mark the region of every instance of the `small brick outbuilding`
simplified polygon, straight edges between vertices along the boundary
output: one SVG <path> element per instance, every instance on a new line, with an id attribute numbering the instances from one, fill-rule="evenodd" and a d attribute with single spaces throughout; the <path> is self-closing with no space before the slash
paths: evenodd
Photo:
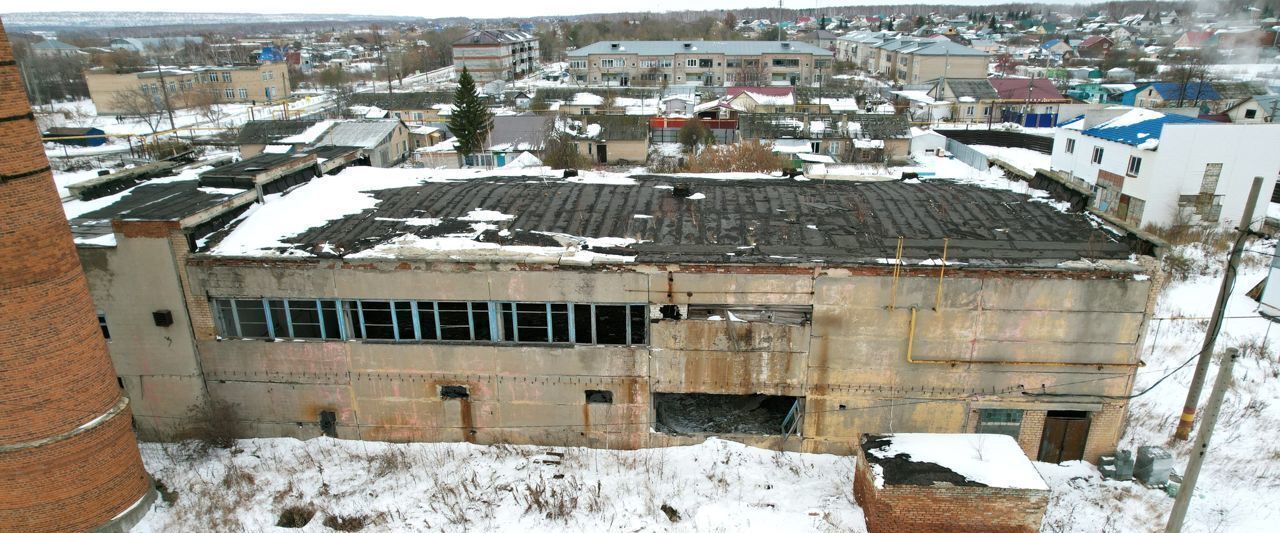
<path id="1" fill-rule="evenodd" d="M 1014 439 L 1006 435 L 984 434 L 904 434 L 863 434 L 854 485 L 856 500 L 864 510 L 868 531 L 872 533 L 1038 533 L 1048 503 L 1049 489 Z"/>

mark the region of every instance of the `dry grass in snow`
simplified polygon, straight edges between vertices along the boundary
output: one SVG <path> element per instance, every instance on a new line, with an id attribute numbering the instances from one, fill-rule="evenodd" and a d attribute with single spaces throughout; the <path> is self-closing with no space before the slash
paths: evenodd
<path id="1" fill-rule="evenodd" d="M 304 441 L 289 439 L 254 439 L 238 441 L 235 447 L 201 454 L 190 444 L 143 444 L 142 449 L 147 468 L 169 493 L 134 531 L 285 531 L 276 525 L 304 525 L 303 531 L 357 530 L 370 531 L 511 531 L 741 532 L 864 531 L 863 517 L 852 496 L 853 460 L 847 457 L 769 451 L 715 439 L 696 446 L 630 451 L 499 445 L 378 443 L 321 438 Z"/>

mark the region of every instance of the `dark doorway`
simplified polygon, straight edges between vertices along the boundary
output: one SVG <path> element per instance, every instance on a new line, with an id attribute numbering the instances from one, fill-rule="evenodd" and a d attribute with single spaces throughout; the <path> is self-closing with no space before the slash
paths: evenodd
<path id="1" fill-rule="evenodd" d="M 1082 460 L 1090 424 L 1089 413 L 1081 411 L 1048 411 L 1046 418 L 1038 457 L 1039 461 L 1051 463 L 1060 463 L 1065 461 Z"/>
<path id="2" fill-rule="evenodd" d="M 607 163 L 607 145 L 603 144 L 598 144 L 597 147 L 596 152 L 599 163 L 603 164 Z"/>

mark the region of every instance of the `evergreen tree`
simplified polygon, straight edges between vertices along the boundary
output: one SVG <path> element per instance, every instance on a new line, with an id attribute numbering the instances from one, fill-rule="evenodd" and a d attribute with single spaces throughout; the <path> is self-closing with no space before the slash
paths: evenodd
<path id="1" fill-rule="evenodd" d="M 474 81 L 465 66 L 459 78 L 459 86 L 455 93 L 452 114 L 449 121 L 449 128 L 457 140 L 457 151 L 464 156 L 470 155 L 482 149 L 485 140 L 492 126 L 492 115 L 479 97 Z"/>

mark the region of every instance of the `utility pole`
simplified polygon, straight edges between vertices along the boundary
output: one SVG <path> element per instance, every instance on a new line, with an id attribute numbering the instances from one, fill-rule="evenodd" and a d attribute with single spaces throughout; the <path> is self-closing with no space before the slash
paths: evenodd
<path id="1" fill-rule="evenodd" d="M 1254 179 L 1242 217 L 1237 228 L 1238 234 L 1230 253 L 1223 280 L 1190 386 L 1184 408 L 1174 435 L 1175 440 L 1188 440 L 1195 421 L 1196 411 L 1216 341 L 1222 325 L 1223 316 L 1234 284 L 1244 245 L 1249 234 L 1255 205 L 1259 196 L 1263 178 L 1259 176 Z"/>
<path id="2" fill-rule="evenodd" d="M 1193 447 L 1183 478 L 1183 482 L 1179 489 L 1165 532 L 1170 533 L 1180 533 L 1190 502 L 1216 423 L 1227 389 L 1231 386 L 1233 365 L 1238 356 L 1238 349 L 1228 348 L 1221 359 L 1219 371 L 1206 408 L 1203 422 Z"/>
<path id="3" fill-rule="evenodd" d="M 162 69 L 157 58 L 155 62 L 158 74 L 159 74 L 159 82 L 163 97 L 165 106 L 171 125 L 171 129 L 176 129 L 176 123 L 174 120 L 173 114 Z"/>

